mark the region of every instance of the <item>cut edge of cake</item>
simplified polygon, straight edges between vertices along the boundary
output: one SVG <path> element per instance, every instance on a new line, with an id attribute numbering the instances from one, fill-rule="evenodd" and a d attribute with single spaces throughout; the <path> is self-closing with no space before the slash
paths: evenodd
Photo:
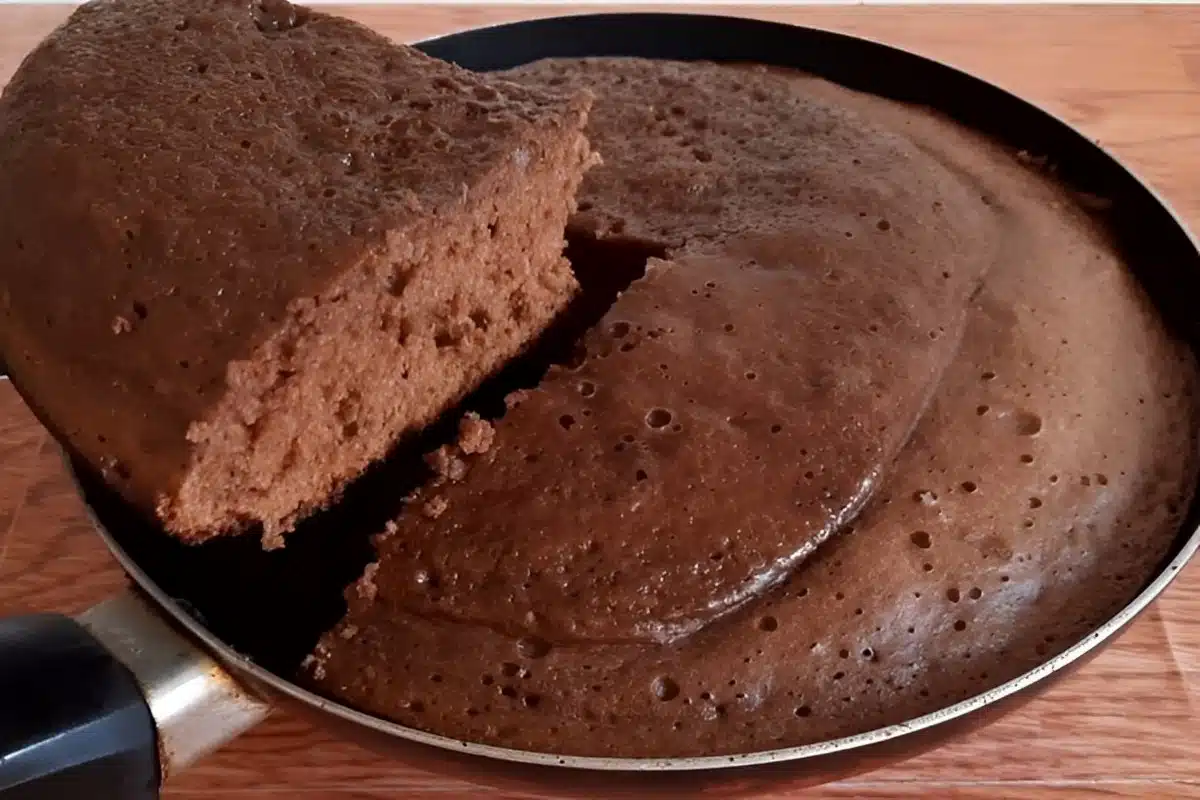
<path id="1" fill-rule="evenodd" d="M 530 136 L 472 185 L 464 184 L 461 198 L 450 206 L 427 208 L 412 194 L 413 222 L 386 234 L 383 243 L 316 297 L 294 300 L 284 323 L 249 359 L 228 365 L 226 394 L 205 419 L 192 423 L 186 436 L 194 449 L 178 490 L 159 496 L 156 513 L 169 531 L 192 544 L 261 523 L 264 548 L 277 548 L 297 521 L 337 499 L 344 486 L 404 438 L 428 425 L 527 347 L 565 311 L 580 289 L 563 251 L 566 220 L 575 208 L 575 194 L 586 170 L 600 161 L 583 132 L 593 97 L 585 92 L 564 102 L 564 113 L 535 123 Z"/>

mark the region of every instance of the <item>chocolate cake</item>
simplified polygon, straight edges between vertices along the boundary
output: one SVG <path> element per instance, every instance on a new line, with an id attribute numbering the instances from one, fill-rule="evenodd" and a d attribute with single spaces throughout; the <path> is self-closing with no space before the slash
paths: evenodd
<path id="1" fill-rule="evenodd" d="M 563 254 L 563 228 L 578 182 L 593 158 L 582 132 L 590 98 L 583 92 L 556 93 L 475 75 L 393 43 L 355 23 L 280 2 L 245 3 L 228 0 L 110 0 L 86 4 L 25 59 L 0 100 L 0 305 L 0 343 L 16 385 L 56 435 L 171 531 L 193 542 L 260 523 L 269 545 L 408 433 L 422 428 L 524 347 L 564 308 L 578 287 Z"/>
<path id="2" fill-rule="evenodd" d="M 413 502 L 445 509 L 434 518 L 404 514 L 382 552 L 392 574 L 427 568 L 441 575 L 438 593 L 414 592 L 399 601 L 406 609 L 499 628 L 516 637 L 668 643 L 703 627 L 773 586 L 866 502 L 916 423 L 959 341 L 968 298 L 995 256 L 1000 232 L 977 193 L 910 143 L 833 105 L 795 93 L 784 79 L 762 81 L 762 99 L 748 95 L 698 132 L 686 115 L 697 118 L 713 99 L 691 87 L 736 96 L 739 74 L 714 67 L 690 69 L 667 65 L 655 77 L 677 77 L 661 122 L 644 106 L 612 105 L 590 134 L 605 142 L 613 162 L 580 194 L 591 215 L 608 215 L 624 224 L 622 235 L 663 254 L 585 338 L 580 362 L 556 369 L 503 418 L 492 447 L 472 465 L 469 480 L 426 489 Z M 653 153 L 644 167 L 615 183 L 611 175 Z M 498 559 L 522 573 L 496 583 Z M 637 64 L 605 67 L 641 76 Z M 760 143 L 758 149 L 735 144 L 742 134 Z M 505 587 L 504 603 L 498 603 L 488 586 Z M 679 205 L 678 218 L 658 210 Z M 679 132 L 653 138 L 666 125 Z"/>
<path id="3" fill-rule="evenodd" d="M 598 95 L 587 130 L 606 161 L 586 177 L 569 227 L 585 292 L 632 249 L 649 259 L 647 268 L 585 338 L 577 357 L 515 397 L 500 420 L 465 419 L 458 441 L 430 455 L 434 476 L 378 538 L 379 558 L 346 593 L 350 611 L 306 661 L 307 676 L 320 691 L 370 713 L 450 737 L 530 750 L 593 756 L 654 757 L 729 754 L 803 744 L 858 733 L 934 710 L 1012 678 L 1067 646 L 1130 599 L 1169 547 L 1196 481 L 1196 366 L 1188 349 L 1168 335 L 1100 224 L 1032 163 L 929 111 L 870 97 L 800 74 L 699 64 L 600 59 L 544 62 L 516 70 L 510 77 L 543 89 L 590 88 Z"/>

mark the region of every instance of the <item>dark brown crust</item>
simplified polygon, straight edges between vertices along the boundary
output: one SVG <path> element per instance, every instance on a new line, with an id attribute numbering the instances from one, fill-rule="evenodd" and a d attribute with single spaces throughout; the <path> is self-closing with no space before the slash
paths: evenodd
<path id="1" fill-rule="evenodd" d="M 56 433 L 119 486 L 125 497 L 148 512 L 160 508 L 173 528 L 200 536 L 263 513 L 269 526 L 287 528 L 289 510 L 220 508 L 222 495 L 247 491 L 244 476 L 221 488 L 204 484 L 212 510 L 184 513 L 175 498 L 195 460 L 196 423 L 218 419 L 230 382 L 250 378 L 263 360 L 285 361 L 263 347 L 288 344 L 314 316 L 313 306 L 373 269 L 383 293 L 420 258 L 396 243 L 426 237 L 437 241 L 526 191 L 546 232 L 561 224 L 587 153 L 579 134 L 588 104 L 477 76 L 395 44 L 350 21 L 277 2 L 261 6 L 232 0 L 125 0 L 86 4 L 27 57 L 0 99 L 0 258 L 3 264 L 1 345 L 17 385 Z M 570 297 L 574 283 L 558 255 L 559 239 L 526 236 L 531 268 L 547 274 L 547 296 L 535 300 L 522 329 L 490 358 L 507 357 Z M 399 409 L 362 454 L 360 468 L 402 430 L 427 422 L 431 409 Z M 554 158 L 558 178 L 531 187 L 506 179 L 542 160 Z M 462 394 L 447 390 L 443 406 Z M 466 371 L 463 389 L 479 375 Z"/>

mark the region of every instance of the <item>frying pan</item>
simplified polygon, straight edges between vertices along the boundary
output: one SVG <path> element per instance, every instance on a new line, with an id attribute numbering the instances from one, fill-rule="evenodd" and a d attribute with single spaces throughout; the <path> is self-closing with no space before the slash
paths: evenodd
<path id="1" fill-rule="evenodd" d="M 129 590 L 75 617 L 29 615 L 0 621 L 0 793 L 17 798 L 51 797 L 134 800 L 157 797 L 162 780 L 254 726 L 276 705 L 286 705 L 339 732 L 415 765 L 479 781 L 606 795 L 624 788 L 647 794 L 737 793 L 824 782 L 915 754 L 1006 712 L 1094 656 L 1161 593 L 1200 546 L 1195 502 L 1164 563 L 1124 609 L 1068 649 L 1004 685 L 931 714 L 848 738 L 799 747 L 723 757 L 672 759 L 570 758 L 456 741 L 375 718 L 315 695 L 290 680 L 300 659 L 342 612 L 340 592 L 372 557 L 368 538 L 350 531 L 370 529 L 370 489 L 377 472 L 352 489 L 337 509 L 299 527 L 284 550 L 266 555 L 253 537 L 230 538 L 199 547 L 184 546 L 127 509 L 98 479 L 67 453 L 65 457 L 97 531 L 133 582 Z M 1061 179 L 1076 189 L 1112 200 L 1111 225 L 1115 240 L 1172 329 L 1195 347 L 1200 338 L 1200 325 L 1186 306 L 1200 279 L 1199 246 L 1162 199 L 1101 148 L 1056 118 L 986 82 L 913 54 L 851 36 L 767 22 L 716 16 L 636 13 L 573 16 L 514 23 L 449 35 L 416 45 L 432 55 L 481 71 L 504 69 L 548 57 L 616 56 L 757 63 L 797 68 L 862 91 L 931 107 L 1014 147 L 1050 157 Z"/>

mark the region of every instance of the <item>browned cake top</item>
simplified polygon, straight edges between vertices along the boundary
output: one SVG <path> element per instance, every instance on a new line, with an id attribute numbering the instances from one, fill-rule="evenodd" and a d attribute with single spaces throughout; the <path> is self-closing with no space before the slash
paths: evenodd
<path id="1" fill-rule="evenodd" d="M 446 508 L 434 521 L 408 514 L 382 549 L 389 582 L 424 568 L 441 576 L 436 595 L 407 586 L 386 601 L 523 635 L 588 641 L 667 641 L 695 631 L 775 584 L 866 501 L 913 428 L 959 340 L 968 298 L 999 249 L 997 221 L 974 189 L 909 142 L 846 108 L 794 90 L 783 77 L 756 76 L 753 92 L 738 88 L 748 75 L 719 67 L 588 62 L 581 69 L 600 83 L 596 122 L 588 128 L 607 163 L 586 179 L 581 199 L 595 216 L 623 221 L 625 234 L 658 242 L 674 260 L 658 263 L 620 299 L 586 341 L 583 363 L 553 373 L 498 425 L 497 443 L 462 484 L 434 490 Z"/>
<path id="2" fill-rule="evenodd" d="M 4 263 L 2 344 L 20 384 L 68 436 L 101 434 L 118 455 L 157 460 L 132 478 L 143 494 L 183 464 L 186 425 L 203 416 L 223 391 L 228 362 L 246 357 L 293 312 L 293 302 L 316 294 L 417 216 L 446 213 L 488 166 L 512 157 L 540 122 L 562 116 L 562 104 L 539 91 L 484 79 L 395 44 L 355 23 L 281 3 L 251 4 L 234 0 L 105 0 L 83 6 L 25 60 L 0 100 L 0 260 Z"/>
<path id="3" fill-rule="evenodd" d="M 1195 364 L 1185 347 L 1171 340 L 1101 231 L 1061 190 L 997 147 L 939 117 L 805 78 L 640 62 L 561 62 L 524 71 L 562 84 L 602 86 L 591 127 L 606 160 L 585 189 L 598 229 L 671 239 L 684 253 L 632 286 L 587 342 L 589 356 L 578 372 L 559 371 L 500 420 L 481 457 L 476 446 L 444 452 L 437 464 L 452 482 L 427 494 L 381 538 L 380 560 L 347 595 L 351 613 L 320 645 L 310 666 L 321 688 L 359 707 L 438 733 L 533 750 L 632 757 L 724 754 L 795 745 L 859 732 L 942 707 L 1014 676 L 1065 646 L 1128 600 L 1169 546 L 1195 481 Z M 908 261 L 960 267 L 972 257 L 994 261 L 933 404 L 876 497 L 851 527 L 761 597 L 668 645 L 637 634 L 637 621 L 662 619 L 679 599 L 728 597 L 731 562 L 741 573 L 780 539 L 803 538 L 803 508 L 792 505 L 811 471 L 821 487 L 872 440 L 854 433 L 855 421 L 882 417 L 861 394 L 831 403 L 856 368 L 878 377 L 883 398 L 904 398 L 908 374 L 935 345 L 898 338 L 886 354 L 902 367 L 874 373 L 868 344 L 840 348 L 803 321 L 829 319 L 843 301 L 837 281 L 821 288 L 826 310 L 805 292 L 829 270 L 852 274 L 872 262 L 865 242 L 881 241 L 877 257 L 902 270 Z M 667 182 L 678 145 L 655 125 L 702 131 L 696 148 L 723 125 L 752 127 L 766 116 L 762 136 L 790 140 L 795 177 L 770 157 L 753 167 L 754 140 L 726 142 L 725 167 L 708 180 L 752 187 L 771 197 L 753 218 L 780 247 L 751 266 L 707 241 L 692 255 L 688 235 L 738 217 L 696 213 L 694 192 L 625 193 L 651 176 Z M 809 215 L 808 246 L 777 233 Z M 721 208 L 758 201 L 742 192 L 712 197 Z M 804 378 L 822 362 L 830 379 L 813 391 Z M 671 108 L 702 88 L 705 104 Z M 785 103 L 797 119 L 795 130 L 775 110 Z M 741 170 L 769 172 L 770 179 L 737 178 Z M 813 427 L 821 413 L 845 426 Z M 801 182 L 806 189 L 790 204 L 782 198 Z M 672 218 L 674 201 L 694 211 Z"/>

